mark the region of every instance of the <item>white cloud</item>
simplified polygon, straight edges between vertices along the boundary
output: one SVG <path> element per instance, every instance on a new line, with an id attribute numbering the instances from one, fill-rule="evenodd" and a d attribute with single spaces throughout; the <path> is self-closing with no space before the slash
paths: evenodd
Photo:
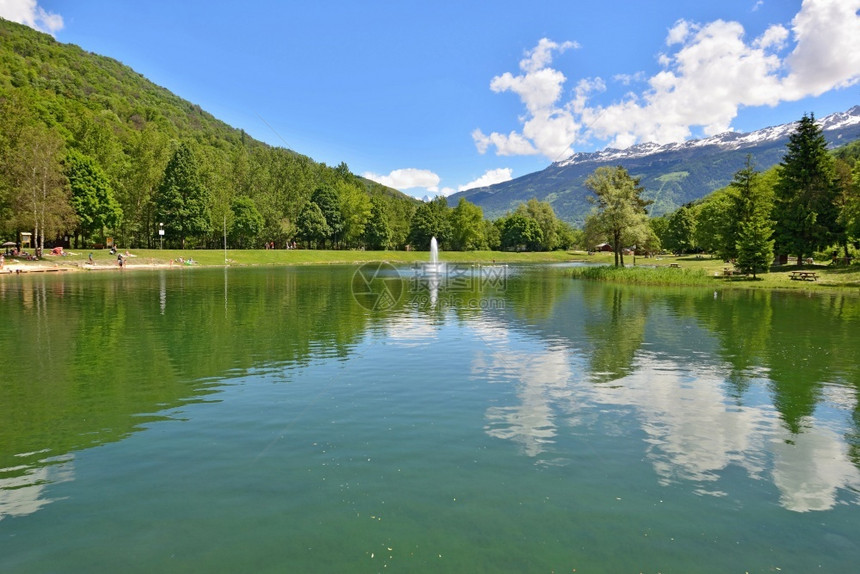
<path id="1" fill-rule="evenodd" d="M 438 185 L 440 181 L 440 177 L 431 171 L 422 169 L 408 168 L 392 170 L 388 175 L 381 175 L 368 172 L 364 173 L 363 177 L 395 189 L 401 190 L 421 188 L 433 193 L 439 193 Z"/>
<path id="2" fill-rule="evenodd" d="M 676 22 L 676 24 L 670 29 L 665 43 L 670 46 L 676 44 L 680 44 L 687 40 L 691 31 L 691 25 L 683 19 Z"/>
<path id="3" fill-rule="evenodd" d="M 816 96 L 836 87 L 846 87 L 857 83 L 860 77 L 860 0 L 805 0 L 801 9 L 792 22 L 792 30 L 797 42 L 796 47 L 786 60 L 791 72 L 784 83 L 789 92 L 787 98 L 796 99 L 810 95 Z"/>
<path id="4" fill-rule="evenodd" d="M 492 79 L 490 86 L 494 92 L 514 92 L 525 106 L 521 130 L 504 134 L 476 129 L 471 135 L 480 154 L 495 146 L 497 155 L 533 155 L 539 153 L 552 160 L 570 152 L 574 143 L 592 137 L 621 148 L 642 142 L 668 143 L 688 139 L 698 127 L 707 135 L 729 131 L 740 107 L 773 106 L 857 84 L 860 78 L 860 0 L 805 0 L 789 27 L 773 24 L 759 37 L 748 39 L 741 23 L 718 20 L 703 25 L 679 19 L 667 33 L 666 41 L 669 51 L 655 55 L 662 69 L 648 78 L 640 73 L 615 75 L 615 80 L 625 85 L 638 80 L 646 81 L 648 87 L 605 106 L 595 104 L 592 99 L 606 88 L 602 78 L 584 78 L 577 81 L 571 100 L 561 101 L 567 79 L 562 72 L 551 68 L 553 54 L 577 45 L 542 39 L 520 64 L 521 74 L 505 73 Z"/>
<path id="5" fill-rule="evenodd" d="M 36 0 L 0 0 L 0 16 L 11 21 L 26 25 L 37 30 L 53 34 L 63 28 L 64 24 L 62 16 L 47 11 L 38 5 Z"/>
<path id="6" fill-rule="evenodd" d="M 762 36 L 755 40 L 754 45 L 759 48 L 766 49 L 772 47 L 778 50 L 782 48 L 789 36 L 789 31 L 781 25 L 775 25 L 768 28 Z"/>
<path id="7" fill-rule="evenodd" d="M 569 152 L 569 147 L 579 128 L 570 111 L 558 105 L 566 78 L 561 72 L 548 67 L 555 52 L 560 53 L 579 46 L 573 42 L 556 43 L 543 37 L 534 49 L 527 52 L 525 57 L 520 63 L 520 69 L 525 73 L 515 76 L 508 72 L 493 78 L 490 84 L 491 91 L 499 93 L 508 91 L 517 94 L 529 113 L 524 120 L 523 133 L 512 132 L 507 135 L 496 132 L 486 135 L 479 129 L 473 130 L 472 135 L 479 153 L 485 153 L 490 146 L 496 146 L 497 155 L 532 155 L 541 154 L 552 157 Z"/>
<path id="8" fill-rule="evenodd" d="M 464 191 L 470 189 L 481 187 L 485 187 L 491 185 L 512 180 L 512 168 L 499 168 L 497 169 L 489 170 L 480 177 L 459 187 L 458 191 Z"/>
<path id="9" fill-rule="evenodd" d="M 510 155 L 536 155 L 540 152 L 522 135 L 512 131 L 508 136 L 494 132 L 490 135 L 486 135 L 479 129 L 472 131 L 472 136 L 479 153 L 484 154 L 490 146 L 495 146 L 497 155 L 505 156 Z"/>
<path id="10" fill-rule="evenodd" d="M 557 51 L 560 53 L 572 48 L 579 48 L 578 44 L 570 41 L 559 44 L 546 38 L 542 38 L 534 49 L 526 53 L 527 58 L 520 61 L 520 68 L 528 74 L 542 70 L 552 61 L 552 52 Z"/>

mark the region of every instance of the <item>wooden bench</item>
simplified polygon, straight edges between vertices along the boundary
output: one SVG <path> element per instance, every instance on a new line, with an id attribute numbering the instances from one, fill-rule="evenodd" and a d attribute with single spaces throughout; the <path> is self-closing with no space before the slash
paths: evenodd
<path id="1" fill-rule="evenodd" d="M 680 268 L 680 265 L 677 263 L 670 263 L 668 267 L 671 268 Z"/>
<path id="2" fill-rule="evenodd" d="M 811 271 L 791 271 L 788 277 L 792 280 L 800 280 L 804 281 L 809 280 L 818 281 L 818 273 Z"/>

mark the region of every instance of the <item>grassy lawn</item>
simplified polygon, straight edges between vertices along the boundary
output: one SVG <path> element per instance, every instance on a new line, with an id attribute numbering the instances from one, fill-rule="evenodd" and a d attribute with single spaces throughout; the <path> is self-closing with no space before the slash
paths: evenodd
<path id="1" fill-rule="evenodd" d="M 429 251 L 395 251 L 277 250 L 228 250 L 226 254 L 227 264 L 233 266 L 332 264 L 353 264 L 374 261 L 387 261 L 393 263 L 425 262 L 429 260 Z M 178 262 L 192 260 L 198 266 L 225 266 L 225 254 L 224 250 L 187 250 L 131 249 L 125 260 L 127 268 L 154 266 L 182 265 Z M 439 257 L 445 261 L 461 263 L 512 263 L 567 262 L 582 258 L 583 254 L 561 251 L 541 253 L 517 253 L 493 251 L 474 251 L 470 252 L 441 252 Z M 39 262 L 7 260 L 7 265 L 37 268 L 37 267 L 54 266 L 70 268 L 89 268 L 89 253 L 93 255 L 93 268 L 117 267 L 117 256 L 110 254 L 108 250 L 78 250 L 72 249 L 64 256 L 46 256 Z M 123 255 L 127 250 L 120 250 Z"/>
<path id="2" fill-rule="evenodd" d="M 655 258 L 636 258 L 636 269 L 628 268 L 622 270 L 584 271 L 575 270 L 573 275 L 586 279 L 613 281 L 622 283 L 664 285 L 705 285 L 723 288 L 782 289 L 819 291 L 829 291 L 839 288 L 860 292 L 860 266 L 832 267 L 828 264 L 774 266 L 769 273 L 758 274 L 756 278 L 739 276 L 726 277 L 723 272 L 726 267 L 731 269 L 732 265 L 716 258 L 689 256 L 663 256 Z M 796 270 L 815 271 L 820 278 L 816 281 L 790 280 L 789 273 Z M 603 253 L 585 257 L 588 261 L 613 263 L 613 255 Z M 625 264 L 633 264 L 633 257 L 625 257 Z M 673 264 L 679 267 L 669 267 Z"/>

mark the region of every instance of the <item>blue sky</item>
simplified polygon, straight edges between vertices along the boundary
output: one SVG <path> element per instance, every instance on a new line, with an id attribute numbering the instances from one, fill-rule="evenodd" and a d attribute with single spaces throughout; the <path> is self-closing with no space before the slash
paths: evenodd
<path id="1" fill-rule="evenodd" d="M 417 196 L 444 194 L 535 172 L 571 153 L 651 141 L 665 143 L 732 130 L 747 131 L 796 120 L 809 111 L 820 117 L 860 103 L 860 0 L 583 1 L 425 1 L 205 2 L 201 0 L 120 2 L 73 0 L 0 0 L 0 15 L 52 33 L 57 39 L 116 59 L 228 123 L 271 145 L 288 147 L 332 166 L 345 161 L 352 170 Z"/>

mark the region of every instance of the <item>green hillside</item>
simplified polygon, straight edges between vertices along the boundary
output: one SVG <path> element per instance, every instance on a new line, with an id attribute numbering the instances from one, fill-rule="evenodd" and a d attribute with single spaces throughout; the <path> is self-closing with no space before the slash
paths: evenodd
<path id="1" fill-rule="evenodd" d="M 339 246 L 358 245 L 374 207 L 388 219 L 391 245 L 403 244 L 416 201 L 400 192 L 353 175 L 345 164 L 332 168 L 291 150 L 269 146 L 222 122 L 194 104 L 153 83 L 116 60 L 88 52 L 21 25 L 0 19 L 0 238 L 6 240 L 42 224 L 47 244 L 63 236 L 79 234 L 93 243 L 109 233 L 125 247 L 152 246 L 157 242 L 159 218 L 166 208 L 155 200 L 168 163 L 183 143 L 191 152 L 194 171 L 204 193 L 206 224 L 188 239 L 196 246 L 219 245 L 225 224 L 233 242 L 240 240 L 246 248 L 273 241 L 281 245 L 296 238 L 298 218 L 314 191 L 323 186 L 336 191 L 343 221 L 335 237 Z M 111 226 L 92 222 L 80 207 L 81 196 L 74 197 L 68 176 L 71 155 L 90 167 L 84 184 L 112 196 L 121 209 L 121 215 Z M 38 164 L 37 157 L 44 159 L 45 175 L 56 184 L 42 198 L 46 212 L 33 214 L 35 190 L 23 166 Z M 179 239 L 167 233 L 168 241 Z M 75 211 L 67 208 L 75 200 Z"/>

